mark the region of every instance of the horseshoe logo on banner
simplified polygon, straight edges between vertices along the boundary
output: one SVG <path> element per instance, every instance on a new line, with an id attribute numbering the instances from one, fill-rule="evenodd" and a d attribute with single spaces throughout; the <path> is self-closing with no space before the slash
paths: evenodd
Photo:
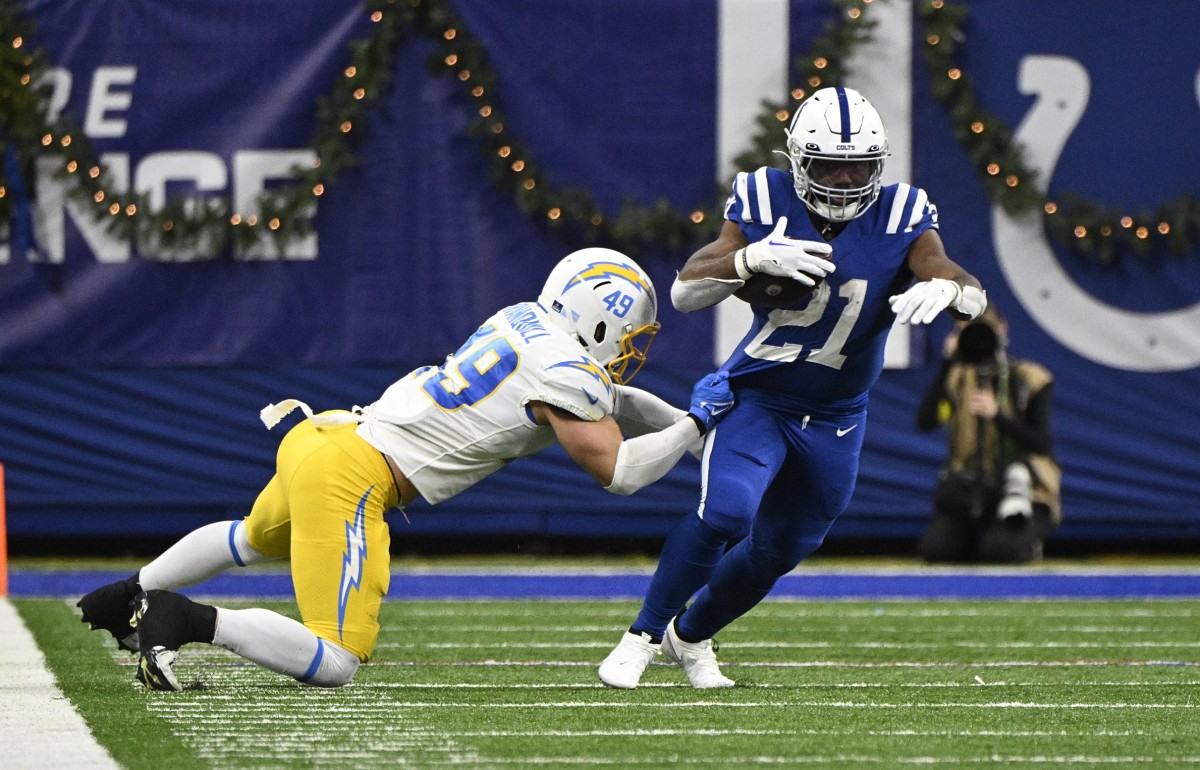
<path id="1" fill-rule="evenodd" d="M 1133 312 L 1102 302 L 1081 288 L 1061 267 L 1042 228 L 1040 211 L 1013 217 L 996 204 L 992 209 L 994 248 L 1001 268 L 1016 297 L 1036 322 L 1053 338 L 1076 353 L 1102 365 L 1131 371 L 1156 372 L 1183 370 L 1200 365 L 1200 303 L 1164 312 Z M 1017 85 L 1022 94 L 1037 94 L 1037 100 L 1015 132 L 1014 141 L 1025 146 L 1030 167 L 1038 172 L 1043 194 L 1068 139 L 1082 116 L 1090 94 L 1090 81 L 1086 71 L 1077 61 L 1065 57 L 1034 55 L 1022 59 Z M 1196 90 L 1200 99 L 1200 77 Z"/>

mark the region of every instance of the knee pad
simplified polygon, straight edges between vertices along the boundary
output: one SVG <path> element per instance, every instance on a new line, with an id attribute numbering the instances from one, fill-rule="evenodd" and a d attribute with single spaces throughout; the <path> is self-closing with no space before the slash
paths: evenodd
<path id="1" fill-rule="evenodd" d="M 323 651 L 322 658 L 315 674 L 306 680 L 302 680 L 304 684 L 322 687 L 340 687 L 349 683 L 353 678 L 360 664 L 360 660 L 354 653 L 326 640 L 320 640 L 320 644 Z"/>

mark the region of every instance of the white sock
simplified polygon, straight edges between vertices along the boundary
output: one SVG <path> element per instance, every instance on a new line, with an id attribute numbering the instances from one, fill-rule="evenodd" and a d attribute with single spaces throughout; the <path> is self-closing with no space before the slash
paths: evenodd
<path id="1" fill-rule="evenodd" d="M 211 523 L 191 532 L 150 563 L 140 570 L 139 582 L 143 590 L 161 589 L 176 590 L 203 582 L 235 566 L 242 566 L 263 561 L 270 558 L 251 547 L 246 536 L 244 521 Z"/>
<path id="2" fill-rule="evenodd" d="M 301 623 L 269 610 L 258 608 L 235 610 L 218 607 L 216 630 L 213 643 L 270 670 L 290 676 L 304 683 L 322 686 L 340 686 L 350 682 L 359 664 L 357 656 L 345 649 L 317 637 Z"/>

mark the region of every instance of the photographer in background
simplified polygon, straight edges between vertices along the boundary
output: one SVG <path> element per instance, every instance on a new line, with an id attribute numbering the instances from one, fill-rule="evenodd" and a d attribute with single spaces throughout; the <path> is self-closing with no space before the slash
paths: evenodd
<path id="1" fill-rule="evenodd" d="M 1061 470 L 1053 456 L 1050 417 L 1053 375 L 1039 363 L 1009 357 L 1006 353 L 1007 323 L 990 304 L 985 313 L 973 322 L 959 324 L 946 341 L 943 362 L 936 379 L 927 387 L 917 413 L 917 428 L 925 433 L 946 424 L 948 439 L 948 456 L 934 491 L 934 518 L 919 544 L 919 554 L 928 562 L 984 562 L 1023 563 L 1041 559 L 1044 538 L 1061 523 L 1060 492 Z"/>

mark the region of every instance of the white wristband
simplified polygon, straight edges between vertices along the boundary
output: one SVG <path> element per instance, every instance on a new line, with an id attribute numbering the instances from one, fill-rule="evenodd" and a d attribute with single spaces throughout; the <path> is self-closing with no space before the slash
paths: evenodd
<path id="1" fill-rule="evenodd" d="M 747 280 L 756 272 L 750 268 L 747 251 L 749 247 L 745 247 L 738 250 L 733 253 L 734 265 L 736 273 L 740 279 Z"/>

